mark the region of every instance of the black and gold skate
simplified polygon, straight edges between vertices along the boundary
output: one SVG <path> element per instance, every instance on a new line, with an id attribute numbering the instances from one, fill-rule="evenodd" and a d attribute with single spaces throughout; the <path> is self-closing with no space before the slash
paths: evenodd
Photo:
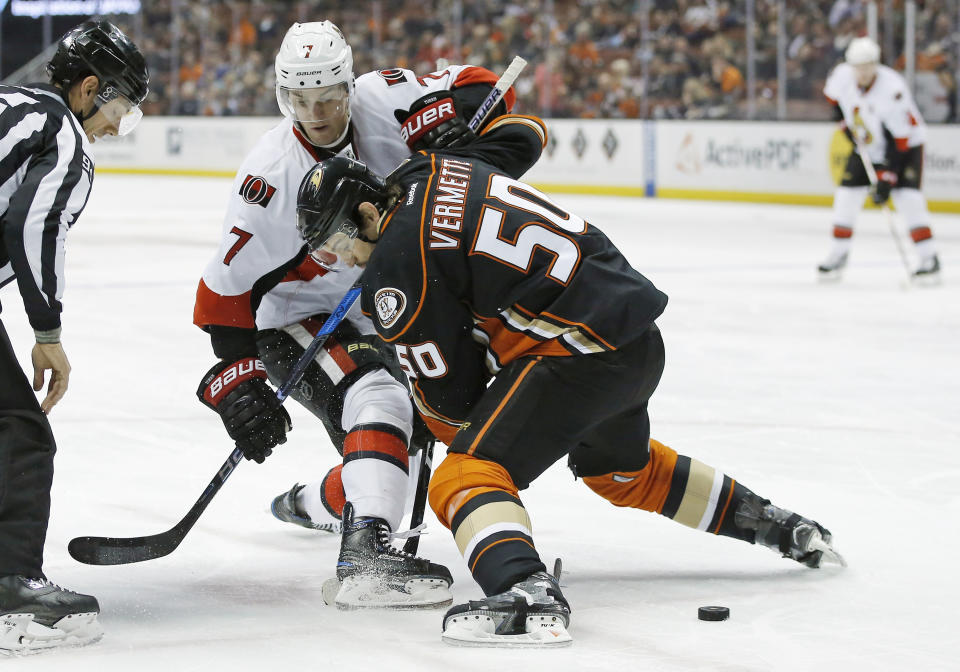
<path id="1" fill-rule="evenodd" d="M 832 547 L 832 534 L 820 524 L 787 510 L 775 506 L 769 501 L 751 493 L 740 504 L 735 514 L 735 524 L 743 529 L 756 530 L 755 542 L 779 552 L 786 557 L 813 568 L 820 567 L 823 562 L 832 562 L 846 567 L 845 559 Z"/>
<path id="2" fill-rule="evenodd" d="M 444 617 L 442 639 L 449 644 L 461 646 L 516 647 L 547 647 L 568 645 L 573 641 L 566 629 L 569 624 L 570 608 L 560 589 L 558 580 L 546 572 L 537 572 L 504 592 L 474 601 L 452 607 Z"/>

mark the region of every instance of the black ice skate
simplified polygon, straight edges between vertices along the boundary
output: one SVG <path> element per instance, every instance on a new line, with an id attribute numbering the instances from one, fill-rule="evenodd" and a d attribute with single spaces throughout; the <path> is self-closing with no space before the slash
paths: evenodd
<path id="1" fill-rule="evenodd" d="M 832 546 L 832 534 L 818 523 L 787 510 L 772 505 L 769 500 L 763 499 L 752 493 L 741 502 L 735 516 L 735 522 L 739 527 L 756 531 L 755 542 L 779 552 L 784 556 L 816 569 L 823 562 L 830 562 L 846 566 L 845 560 Z"/>
<path id="2" fill-rule="evenodd" d="M 848 260 L 848 252 L 832 251 L 825 261 L 818 266 L 819 275 L 821 280 L 832 280 L 840 278 Z"/>
<path id="3" fill-rule="evenodd" d="M 44 578 L 30 578 L 17 575 L 0 576 L 0 656 L 26 655 L 50 649 L 80 646 L 98 641 L 103 633 L 97 618 L 99 607 L 96 598 L 63 589 Z"/>
<path id="4" fill-rule="evenodd" d="M 935 254 L 922 260 L 912 276 L 914 281 L 925 284 L 934 284 L 940 281 L 940 263 L 937 255 Z"/>
<path id="5" fill-rule="evenodd" d="M 545 572 L 537 572 L 523 581 L 514 584 L 508 591 L 451 608 L 444 617 L 442 638 L 447 644 L 462 646 L 514 647 L 550 647 L 570 645 L 573 641 L 568 632 L 570 608 L 560 589 L 557 579 Z"/>
<path id="6" fill-rule="evenodd" d="M 353 506 L 348 501 L 344 508 L 342 543 L 337 568 L 337 577 L 324 585 L 324 598 L 329 604 L 331 596 L 339 609 L 386 608 L 396 609 L 444 607 L 453 602 L 449 587 L 454 580 L 446 567 L 412 555 L 390 545 L 391 531 L 387 522 L 380 518 L 353 516 Z"/>
<path id="7" fill-rule="evenodd" d="M 274 517 L 282 521 L 294 524 L 309 529 L 338 534 L 342 532 L 342 522 L 330 516 L 329 520 L 323 521 L 315 521 L 297 506 L 296 495 L 306 486 L 297 483 L 289 491 L 274 498 L 271 504 L 271 512 Z"/>

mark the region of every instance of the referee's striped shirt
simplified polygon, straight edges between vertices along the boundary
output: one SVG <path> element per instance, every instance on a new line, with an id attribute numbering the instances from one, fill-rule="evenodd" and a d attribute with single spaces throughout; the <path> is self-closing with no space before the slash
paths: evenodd
<path id="1" fill-rule="evenodd" d="M 61 299 L 64 288 L 64 247 L 66 234 L 85 206 L 91 189 L 94 169 L 90 144 L 79 121 L 66 105 L 58 89 L 49 85 L 40 84 L 24 87 L 0 85 L 0 288 L 16 278 L 31 325 L 37 331 L 53 330 L 60 327 Z"/>

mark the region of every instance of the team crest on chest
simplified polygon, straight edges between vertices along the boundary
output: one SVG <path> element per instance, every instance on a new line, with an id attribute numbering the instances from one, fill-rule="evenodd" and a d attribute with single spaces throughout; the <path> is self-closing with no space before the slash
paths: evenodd
<path id="1" fill-rule="evenodd" d="M 390 328 L 397 320 L 403 312 L 406 306 L 406 298 L 403 292 L 394 288 L 384 288 L 377 291 L 375 295 L 375 307 L 380 324 L 385 328 Z"/>
<path id="2" fill-rule="evenodd" d="M 382 69 L 377 71 L 378 75 L 385 80 L 388 86 L 393 86 L 407 81 L 406 75 L 401 68 L 390 68 L 388 69 Z"/>
<path id="3" fill-rule="evenodd" d="M 245 178 L 239 192 L 245 202 L 251 204 L 256 204 L 266 208 L 277 189 L 268 183 L 262 176 L 256 176 L 248 174 Z"/>

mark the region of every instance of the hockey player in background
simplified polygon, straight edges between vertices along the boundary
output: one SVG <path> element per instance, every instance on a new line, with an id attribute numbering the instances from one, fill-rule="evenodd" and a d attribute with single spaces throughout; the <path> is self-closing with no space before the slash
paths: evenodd
<path id="1" fill-rule="evenodd" d="M 222 245 L 207 266 L 197 292 L 194 322 L 210 334 L 215 355 L 220 359 L 205 376 L 197 394 L 220 414 L 228 432 L 247 458 L 261 462 L 291 429 L 290 420 L 266 380 L 281 385 L 324 321 L 358 277 L 360 271 L 331 255 L 309 255 L 296 227 L 296 192 L 302 178 L 318 160 L 337 155 L 363 158 L 378 173 L 386 175 L 410 154 L 394 115 L 430 90 L 452 88 L 465 108 L 476 108 L 496 81 L 496 75 L 482 68 L 457 65 L 419 79 L 409 70 L 393 69 L 368 73 L 354 80 L 352 50 L 335 24 L 327 21 L 292 25 L 276 56 L 277 102 L 286 119 L 263 136 L 240 166 L 224 220 Z M 418 605 L 427 606 L 449 604 L 451 576 L 445 567 L 404 554 L 387 541 L 399 529 L 410 484 L 416 484 L 418 460 L 407 457 L 422 446 L 414 426 L 412 404 L 394 355 L 379 343 L 372 323 L 355 306 L 324 346 L 291 396 L 320 419 L 344 460 L 321 480 L 305 485 L 296 484 L 272 502 L 272 512 L 281 520 L 314 529 L 338 532 L 345 519 L 337 575 L 344 582 L 335 600 L 340 607 Z M 366 577 L 388 572 L 394 589 L 371 596 L 363 593 Z M 456 142 L 449 135 L 438 142 Z"/>
<path id="2" fill-rule="evenodd" d="M 650 438 L 647 405 L 664 369 L 664 345 L 655 322 L 668 298 L 635 270 L 601 231 L 518 179 L 538 158 L 547 134 L 540 119 L 505 114 L 493 120 L 479 138 L 458 148 L 417 154 L 384 183 L 361 164 L 339 157 L 320 162 L 303 180 L 298 201 L 298 227 L 314 253 L 339 254 L 364 267 L 362 304 L 384 342 L 394 348 L 410 380 L 418 410 L 435 436 L 450 447 L 430 482 L 430 503 L 439 520 L 449 528 L 485 598 L 452 607 L 443 619 L 443 639 L 449 643 L 475 645 L 552 646 L 567 643 L 570 608 L 555 577 L 547 572 L 534 545 L 530 520 L 517 493 L 565 455 L 571 469 L 589 488 L 615 505 L 653 511 L 693 528 L 765 546 L 810 568 L 841 559 L 831 546 L 831 534 L 820 524 L 772 504 L 726 474 Z M 444 104 L 440 94 L 412 106 L 405 128 L 429 127 L 421 112 Z M 428 131 L 436 135 L 461 122 L 456 117 Z"/>
<path id="3" fill-rule="evenodd" d="M 64 288 L 65 237 L 87 204 L 95 169 L 90 145 L 103 135 L 122 135 L 130 131 L 142 117 L 139 106 L 148 93 L 148 70 L 140 50 L 115 26 L 107 21 L 88 21 L 65 34 L 49 64 L 50 83 L 0 88 L 0 287 L 16 279 L 36 341 L 31 355 L 34 371 L 32 388 L 17 360 L 8 335 L 0 321 L 0 656 L 93 642 L 101 636 L 97 598 L 67 590 L 49 582 L 42 569 L 56 445 L 47 415 L 67 390 L 71 368 L 61 342 L 61 301 Z M 42 390 L 48 370 L 51 376 L 45 399 L 39 404 L 33 392 Z"/>
<path id="4" fill-rule="evenodd" d="M 897 210 L 908 225 L 919 261 L 914 273 L 916 279 L 930 279 L 939 276 L 940 264 L 932 234 L 926 200 L 920 190 L 923 165 L 923 145 L 927 136 L 926 126 L 902 76 L 894 70 L 880 63 L 880 47 L 868 37 L 853 39 L 845 52 L 845 62 L 836 66 L 826 81 L 823 93 L 835 107 L 836 115 L 854 146 L 845 166 L 841 182 L 835 192 L 833 204 L 833 248 L 818 269 L 823 277 L 838 276 L 848 261 L 855 220 L 869 192 L 874 203 L 882 206 L 892 197 Z M 875 168 L 878 182 L 872 189 L 863 161 L 871 161 Z M 856 146 L 858 140 L 865 149 L 868 156 L 861 156 Z"/>

